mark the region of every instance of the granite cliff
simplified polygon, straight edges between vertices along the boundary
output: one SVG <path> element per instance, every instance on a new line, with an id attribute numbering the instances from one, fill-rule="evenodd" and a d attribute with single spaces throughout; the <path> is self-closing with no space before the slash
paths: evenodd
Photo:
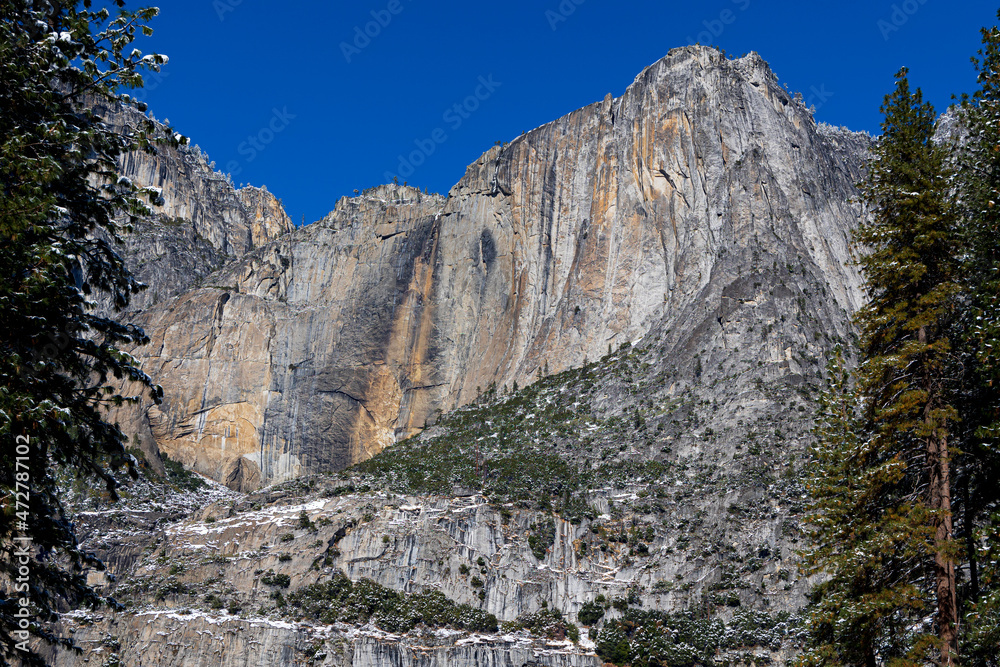
<path id="1" fill-rule="evenodd" d="M 863 299 L 848 237 L 864 211 L 854 201 L 871 138 L 816 123 L 756 54 L 732 60 L 709 48 L 687 46 L 644 70 L 619 99 L 611 96 L 484 153 L 446 197 L 388 184 L 340 201 L 325 219 L 293 230 L 277 201 L 264 190 L 234 190 L 191 151 L 125 162 L 129 176 L 164 189 L 163 216 L 139 233 L 168 239 L 155 251 L 133 240 L 129 253 L 161 290 L 133 313 L 154 341 L 135 352 L 165 390 L 165 403 L 118 416 L 142 443 L 155 471 L 157 450 L 212 480 L 207 487 L 180 493 L 170 480 L 133 483 L 118 507 L 81 491 L 72 501 L 84 543 L 108 563 L 110 576 L 94 572 L 93 581 L 127 605 L 125 612 L 69 613 L 62 621 L 92 664 L 207 665 L 598 665 L 645 649 L 617 623 L 673 633 L 663 664 L 761 665 L 785 660 L 797 650 L 797 617 L 810 583 L 797 574 L 804 454 L 824 360 L 850 334 L 849 317 Z M 498 625 L 414 621 L 431 594 L 440 606 L 479 620 L 492 613 Z M 346 581 L 379 603 L 366 613 Z M 79 664 L 70 653 L 53 653 L 53 664 Z"/>
<path id="2" fill-rule="evenodd" d="M 850 262 L 848 231 L 861 212 L 850 201 L 861 173 L 868 137 L 817 126 L 807 110 L 787 94 L 759 55 L 730 60 L 710 48 L 677 49 L 639 75 L 622 97 L 594 104 L 484 153 L 445 198 L 400 186 L 383 186 L 342 202 L 325 219 L 258 246 L 288 224 L 237 225 L 238 235 L 223 215 L 205 236 L 218 254 L 248 252 L 193 285 L 164 282 L 180 294 L 145 309 L 138 317 L 155 340 L 137 353 L 166 390 L 164 404 L 132 417 L 138 436 L 200 472 L 242 491 L 312 472 L 341 469 L 417 432 L 436 415 L 468 403 L 491 385 L 507 387 L 593 360 L 622 344 L 662 330 L 681 365 L 702 349 L 715 366 L 744 359 L 763 360 L 773 372 L 795 375 L 790 349 L 798 344 L 817 353 L 813 329 L 839 336 L 847 333 L 847 315 L 860 303 L 860 281 Z M 785 317 L 764 340 L 747 334 L 747 321 L 773 318 L 799 298 L 815 325 L 803 326 Z M 176 187 L 176 210 L 187 212 L 202 190 Z"/>
<path id="3" fill-rule="evenodd" d="M 149 287 L 132 300 L 128 315 L 133 315 L 179 294 L 198 283 L 225 264 L 291 231 L 294 227 L 278 199 L 265 189 L 249 186 L 236 190 L 228 176 L 217 172 L 197 147 L 182 145 L 176 149 L 161 145 L 155 153 L 136 152 L 127 154 L 119 160 L 119 170 L 122 176 L 143 187 L 156 188 L 161 194 L 161 201 L 152 207 L 152 216 L 123 237 L 125 245 L 123 252 L 133 273 Z M 108 125 L 118 128 L 135 127 L 141 117 L 134 109 L 122 107 L 102 107 L 97 110 Z"/>
<path id="4" fill-rule="evenodd" d="M 149 218 L 137 224 L 133 232 L 122 235 L 123 245 L 121 251 L 133 273 L 148 288 L 133 297 L 129 308 L 119 316 L 132 320 L 141 317 L 142 313 L 200 284 L 216 270 L 294 229 L 279 200 L 264 188 L 249 186 L 236 189 L 227 175 L 219 174 L 197 147 L 182 145 L 176 149 L 161 145 L 155 153 L 138 152 L 126 154 L 119 161 L 119 169 L 123 177 L 142 187 L 156 188 L 161 195 Z M 162 474 L 158 446 L 149 433 L 146 416 L 132 412 L 115 416 Z M 106 123 L 123 131 L 138 125 L 141 115 L 132 108 L 101 106 L 98 110 Z M 100 301 L 102 308 L 111 309 L 107 299 Z"/>

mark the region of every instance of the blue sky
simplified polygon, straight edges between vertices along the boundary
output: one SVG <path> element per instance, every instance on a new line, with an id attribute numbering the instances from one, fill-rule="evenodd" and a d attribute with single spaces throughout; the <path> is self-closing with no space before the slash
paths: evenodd
<path id="1" fill-rule="evenodd" d="M 893 74 L 903 65 L 910 67 L 912 80 L 940 110 L 950 103 L 951 94 L 973 91 L 976 77 L 969 60 L 979 47 L 979 27 L 994 24 L 999 3 L 980 0 L 712 0 L 706 1 L 534 0 L 473 3 L 450 0 L 362 0 L 351 2 L 308 2 L 301 0 L 172 0 L 152 24 L 155 35 L 136 44 L 142 51 L 166 53 L 171 59 L 159 76 L 149 76 L 143 96 L 158 119 L 168 119 L 237 182 L 264 185 L 282 199 L 295 223 L 315 221 L 332 209 L 340 196 L 385 182 L 392 173 L 418 187 L 446 193 L 473 160 L 499 140 L 506 140 L 611 94 L 619 96 L 641 70 L 675 47 L 697 42 L 718 45 L 730 53 L 760 52 L 790 91 L 799 91 L 817 107 L 818 120 L 878 133 L 880 100 L 893 87 Z M 401 164 L 399 158 L 420 150 L 421 164 Z"/>

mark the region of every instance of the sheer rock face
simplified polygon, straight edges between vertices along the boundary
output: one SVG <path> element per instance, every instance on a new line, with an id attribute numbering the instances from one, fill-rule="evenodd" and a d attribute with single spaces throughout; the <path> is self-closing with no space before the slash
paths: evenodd
<path id="1" fill-rule="evenodd" d="M 133 233 L 124 235 L 124 253 L 134 274 L 149 288 L 133 298 L 128 313 L 132 315 L 187 290 L 230 261 L 291 231 L 294 226 L 277 199 L 264 188 L 247 187 L 237 190 L 226 176 L 214 171 L 198 148 L 158 146 L 155 154 L 140 152 L 126 154 L 119 159 L 119 172 L 138 186 L 156 188 L 162 193 L 162 205 L 152 206 L 153 215 L 150 221 L 139 224 Z M 142 116 L 134 109 L 101 107 L 100 111 L 106 122 L 114 126 L 137 126 Z"/>
<path id="2" fill-rule="evenodd" d="M 235 192 L 242 207 L 250 234 L 250 244 L 252 248 L 260 247 L 281 236 L 293 230 L 294 226 L 284 209 L 281 202 L 268 192 L 266 187 L 258 188 L 251 186 L 246 186 Z"/>
<path id="3" fill-rule="evenodd" d="M 209 184 L 179 185 L 186 173 L 135 167 L 136 174 L 159 175 L 171 210 L 218 222 L 199 233 L 221 255 L 249 253 L 203 280 L 201 286 L 148 309 L 140 316 L 154 342 L 140 351 L 145 369 L 165 387 L 165 402 L 132 417 L 129 426 L 182 462 L 241 491 L 308 472 L 344 468 L 421 429 L 436 413 L 468 402 L 489 385 L 526 384 L 546 367 L 554 373 L 653 332 L 666 337 L 665 353 L 689 365 L 697 352 L 725 363 L 762 360 L 778 374 L 797 375 L 790 344 L 810 345 L 816 331 L 845 336 L 848 316 L 862 302 L 861 281 L 850 262 L 849 231 L 863 211 L 850 203 L 869 143 L 867 136 L 818 128 L 807 111 L 786 93 L 757 54 L 730 61 L 709 48 L 689 47 L 673 51 L 639 75 L 623 96 L 586 107 L 482 155 L 445 199 L 402 186 L 384 186 L 340 203 L 326 219 L 259 245 L 289 227 L 273 203 L 262 203 L 259 193 L 234 194 L 235 210 L 253 211 L 249 223 L 234 221 L 227 207 L 211 214 L 195 210 Z M 762 342 L 747 334 L 744 322 L 768 319 L 778 330 Z M 808 312 L 808 322 L 786 322 L 781 300 L 797 300 Z"/>
<path id="4" fill-rule="evenodd" d="M 137 225 L 131 233 L 122 235 L 123 254 L 133 275 L 148 288 L 133 297 L 127 311 L 119 316 L 130 320 L 201 283 L 224 265 L 295 229 L 279 201 L 265 188 L 246 187 L 236 190 L 226 176 L 215 172 L 198 148 L 158 146 L 154 154 L 139 152 L 126 154 L 119 159 L 119 173 L 139 186 L 159 189 L 163 200 L 152 207 L 153 216 Z M 116 416 L 127 433 L 133 434 L 151 462 L 161 472 L 156 441 L 149 427 L 149 417 L 131 412 L 120 412 Z M 143 118 L 134 109 L 102 107 L 98 110 L 108 124 L 119 127 L 137 127 Z M 111 302 L 105 298 L 100 307 L 111 310 Z"/>
<path id="5" fill-rule="evenodd" d="M 418 637 L 401 637 L 369 628 L 359 630 L 315 626 L 216 613 L 212 615 L 182 610 L 178 612 L 154 612 L 121 618 L 84 617 L 79 625 L 74 618 L 63 624 L 74 631 L 74 638 L 82 649 L 82 655 L 66 650 L 55 652 L 49 663 L 55 667 L 72 667 L 92 659 L 98 665 L 113 655 L 128 665 L 155 665 L 159 667 L 200 667 L 204 665 L 252 665 L 289 667 L 303 664 L 330 667 L 446 667 L 458 665 L 474 665 L 478 667 L 599 667 L 603 664 L 596 655 L 563 644 L 494 634 L 469 636 L 445 630 Z M 119 642 L 109 637 L 127 637 L 129 641 Z"/>
<path id="6" fill-rule="evenodd" d="M 325 220 L 281 238 L 211 276 L 203 286 L 144 314 L 143 321 L 154 342 L 142 350 L 145 365 L 170 394 L 162 406 L 149 408 L 146 421 L 159 447 L 195 469 L 243 491 L 310 470 L 338 469 L 369 457 L 391 443 L 401 404 L 421 391 L 430 330 L 424 312 L 429 301 L 436 212 L 444 204 L 441 197 L 420 195 L 416 190 L 387 186 L 360 200 L 343 200 Z"/>
<path id="7" fill-rule="evenodd" d="M 297 488 L 294 482 L 247 496 L 219 490 L 216 502 L 202 494 L 203 504 L 180 519 L 175 496 L 154 512 L 142 501 L 129 508 L 115 507 L 79 515 L 86 545 L 108 564 L 108 573 L 91 573 L 102 593 L 130 602 L 128 611 L 75 612 L 62 616 L 63 634 L 71 632 L 83 655 L 53 650 L 49 665 L 104 664 L 116 654 L 121 663 L 179 667 L 189 665 L 284 665 L 317 664 L 350 667 L 440 665 L 600 667 L 585 627 L 579 644 L 508 632 L 484 633 L 422 627 L 396 636 L 369 625 L 359 627 L 340 622 L 329 626 L 300 614 L 293 597 L 341 572 L 354 581 L 364 578 L 408 594 L 437 590 L 453 601 L 486 610 L 504 622 L 548 608 L 558 610 L 571 622 L 583 624 L 578 615 L 584 604 L 602 594 L 608 601 L 638 595 L 643 609 L 699 609 L 721 579 L 715 558 L 686 554 L 681 533 L 651 519 L 639 521 L 656 535 L 648 538 L 648 554 L 634 555 L 626 542 L 608 544 L 606 549 L 580 549 L 594 535 L 588 522 L 578 526 L 556 518 L 550 544 L 539 557 L 528 539 L 536 524 L 552 517 L 547 513 L 489 505 L 484 497 L 448 498 L 363 492 L 332 496 L 323 489 Z M 769 613 L 800 609 L 809 581 L 798 578 L 784 586 L 778 565 L 794 569 L 794 565 L 770 561 L 728 583 L 744 606 L 760 608 L 765 589 Z M 746 537 L 731 554 L 741 562 L 754 558 L 772 528 L 770 521 L 748 520 L 742 527 Z M 780 649 L 755 647 L 754 653 L 777 664 L 790 659 L 788 643 Z M 732 654 L 747 652 L 742 649 L 718 656 L 717 663 L 744 664 Z M 268 584 L 263 574 L 288 576 L 287 584 Z M 610 509 L 611 495 L 593 499 L 602 512 Z M 613 606 L 606 611 L 605 620 L 622 616 Z M 615 523 L 614 533 L 632 521 L 624 517 Z M 221 608 L 206 608 L 214 596 Z"/>

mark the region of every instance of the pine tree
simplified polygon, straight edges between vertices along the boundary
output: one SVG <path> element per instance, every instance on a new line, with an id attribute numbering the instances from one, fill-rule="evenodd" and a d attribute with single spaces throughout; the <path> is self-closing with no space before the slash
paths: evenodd
<path id="1" fill-rule="evenodd" d="M 820 397 L 814 431 L 815 443 L 810 450 L 808 489 L 812 500 L 805 521 L 812 526 L 813 544 L 804 555 L 802 567 L 807 575 L 825 574 L 830 577 L 812 591 L 807 625 L 812 646 L 799 663 L 803 665 L 844 664 L 874 666 L 878 649 L 888 640 L 905 635 L 905 619 L 896 612 L 901 607 L 922 607 L 922 593 L 898 574 L 907 570 L 906 560 L 892 537 L 896 533 L 880 531 L 871 521 L 870 501 L 865 494 L 869 486 L 856 455 L 862 452 L 866 440 L 858 402 L 842 351 L 838 347 L 827 368 L 827 388 Z"/>
<path id="2" fill-rule="evenodd" d="M 93 556 L 80 551 L 55 478 L 56 470 L 101 479 L 111 497 L 116 498 L 116 471 L 125 470 L 135 476 L 135 459 L 126 453 L 124 434 L 105 420 L 105 409 L 137 398 L 121 395 L 117 387 L 128 381 L 159 400 L 160 392 L 123 347 L 147 342 L 143 331 L 96 309 L 94 297 L 103 293 L 119 312 L 141 286 L 131 277 L 115 247 L 120 235 L 144 214 L 157 193 L 139 188 L 116 174 L 116 159 L 127 151 L 154 149 L 153 123 L 117 132 L 103 122 L 98 108 L 133 102 L 118 90 L 141 86 L 143 69 L 157 70 L 166 59 L 129 49 L 136 33 L 152 34 L 145 24 L 157 10 L 124 11 L 124 0 L 113 0 L 120 13 L 113 18 L 106 9 L 91 12 L 89 0 L 0 0 L 0 363 L 0 492 L 5 497 L 0 518 L 0 664 L 43 665 L 43 659 L 28 649 L 29 636 L 70 646 L 71 640 L 53 635 L 47 626 L 60 606 L 101 603 L 101 598 L 86 584 L 85 567 L 103 567 Z"/>
<path id="3" fill-rule="evenodd" d="M 963 254 L 962 275 L 970 297 L 970 313 L 969 338 L 973 344 L 979 385 L 984 388 L 1000 388 L 1000 289 L 1000 192 L 1000 29 L 994 27 L 982 29 L 983 46 L 978 59 L 974 59 L 978 72 L 979 90 L 963 104 L 964 120 L 968 128 L 968 136 L 962 147 L 961 168 L 959 178 L 964 203 L 962 233 Z M 985 400 L 983 414 L 975 416 L 979 439 L 996 442 L 1000 437 L 1000 406 L 994 400 Z M 996 399 L 1000 394 L 994 390 L 987 398 Z"/>
<path id="4" fill-rule="evenodd" d="M 885 98 L 883 133 L 875 147 L 869 176 L 862 191 L 872 211 L 872 219 L 859 228 L 855 241 L 864 249 L 861 264 L 870 300 L 855 320 L 861 332 L 860 361 L 852 403 L 841 379 L 831 386 L 841 394 L 839 418 L 825 417 L 816 448 L 817 475 L 812 484 L 814 500 L 810 515 L 816 545 L 805 559 L 812 572 L 826 571 L 832 579 L 817 588 L 809 625 L 812 647 L 804 664 L 922 665 L 932 659 L 942 665 L 956 665 L 957 631 L 956 549 L 952 534 L 950 429 L 958 414 L 952 403 L 954 363 L 948 332 L 954 317 L 952 302 L 959 293 L 956 227 L 947 194 L 949 185 L 944 166 L 945 151 L 934 142 L 935 112 L 909 85 L 906 69 L 898 72 L 896 91 Z M 860 411 L 855 419 L 848 409 L 852 404 Z"/>
<path id="5" fill-rule="evenodd" d="M 963 654 L 967 664 L 989 666 L 1000 665 L 1000 574 L 997 570 L 1000 530 L 1000 420 L 1000 244 L 996 243 L 1000 235 L 1000 30 L 992 27 L 982 29 L 982 48 L 974 62 L 978 71 L 979 91 L 963 101 L 961 118 L 966 133 L 959 147 L 958 189 L 961 195 L 961 237 L 963 245 L 962 281 L 966 296 L 962 316 L 955 326 L 956 350 L 962 357 L 964 371 L 959 409 L 962 417 L 961 444 L 964 454 L 959 473 L 961 531 L 969 567 L 969 580 L 965 590 Z"/>

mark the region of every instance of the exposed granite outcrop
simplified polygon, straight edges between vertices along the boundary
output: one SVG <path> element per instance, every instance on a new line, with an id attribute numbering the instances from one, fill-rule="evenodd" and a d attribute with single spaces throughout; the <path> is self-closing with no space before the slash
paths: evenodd
<path id="1" fill-rule="evenodd" d="M 224 264 L 291 231 L 294 227 L 279 201 L 267 189 L 248 186 L 237 190 L 227 175 L 216 172 L 198 148 L 182 145 L 177 149 L 161 144 L 154 153 L 136 152 L 123 155 L 119 160 L 119 173 L 138 186 L 155 188 L 162 194 L 161 204 L 152 206 L 153 215 L 150 220 L 139 224 L 131 233 L 123 235 L 124 253 L 131 270 L 149 289 L 133 298 L 128 312 L 130 316 L 178 294 L 197 284 Z M 101 108 L 97 109 L 108 125 L 120 128 L 137 127 L 144 117 L 131 107 Z M 165 128 L 155 122 L 156 131 L 163 133 Z"/>
<path id="2" fill-rule="evenodd" d="M 122 235 L 122 253 L 130 270 L 148 289 L 133 296 L 127 310 L 117 316 L 132 321 L 139 315 L 200 284 L 224 265 L 292 231 L 294 226 L 278 199 L 264 188 L 249 186 L 236 190 L 228 176 L 217 172 L 197 147 L 159 145 L 153 153 L 139 152 L 124 154 L 119 160 L 119 173 L 137 186 L 154 188 L 161 193 L 160 202 L 151 206 L 152 216 L 136 225 L 131 232 Z M 156 470 L 162 473 L 157 444 L 150 430 L 147 415 L 120 411 L 114 417 L 138 445 Z M 122 129 L 139 126 L 144 118 L 136 109 L 99 107 L 98 111 L 108 124 Z M 107 297 L 100 297 L 100 308 L 111 310 L 111 304 Z M 164 133 L 164 126 L 154 123 L 157 132 Z"/>
<path id="3" fill-rule="evenodd" d="M 143 314 L 141 320 L 154 341 L 142 351 L 145 365 L 172 396 L 160 407 L 149 407 L 144 424 L 161 449 L 193 468 L 238 489 L 250 490 L 265 482 L 297 476 L 307 470 L 338 469 L 369 457 L 391 443 L 401 404 L 407 395 L 424 391 L 429 322 L 423 314 L 429 304 L 431 267 L 421 253 L 434 239 L 435 214 L 444 198 L 385 185 L 359 200 L 343 200 L 331 215 L 257 250 L 204 281 L 204 286 Z"/>
<path id="4" fill-rule="evenodd" d="M 243 618 L 224 614 L 212 615 L 186 610 L 170 610 L 121 617 L 82 615 L 65 619 L 64 626 L 73 630 L 76 641 L 83 648 L 83 657 L 63 650 L 52 656 L 52 667 L 69 667 L 89 661 L 93 664 L 152 665 L 159 667 L 216 667 L 223 665 L 286 667 L 309 665 L 332 667 L 447 667 L 451 666 L 502 667 L 600 667 L 601 661 L 592 653 L 572 646 L 571 642 L 550 643 L 513 635 L 472 635 L 443 631 L 402 637 L 381 632 L 374 628 L 322 627 L 273 621 L 265 618 Z"/>
<path id="5" fill-rule="evenodd" d="M 807 110 L 786 93 L 757 54 L 731 61 L 708 47 L 676 49 L 640 74 L 621 98 L 607 98 L 486 152 L 445 198 L 390 184 L 341 201 L 324 220 L 296 230 L 267 190 L 234 190 L 192 150 L 129 158 L 122 167 L 135 181 L 164 188 L 159 217 L 129 241 L 128 255 L 143 278 L 156 284 L 133 314 L 154 341 L 135 353 L 166 393 L 164 405 L 117 415 L 146 444 L 227 485 L 183 496 L 132 490 L 125 509 L 92 508 L 76 516 L 84 546 L 106 561 L 113 579 L 94 572 L 91 581 L 130 605 L 128 612 L 64 617 L 90 664 L 413 666 L 445 665 L 598 667 L 586 630 L 579 645 L 499 632 L 488 635 L 420 628 L 400 637 L 369 627 L 320 626 L 296 617 L 278 598 L 340 572 L 410 594 L 433 589 L 509 621 L 546 606 L 575 617 L 584 603 L 605 595 L 608 621 L 618 615 L 612 599 L 651 610 L 701 610 L 726 619 L 738 609 L 793 613 L 802 607 L 810 583 L 796 572 L 807 414 L 826 355 L 851 332 L 848 318 L 864 299 L 848 237 L 864 210 L 853 201 L 871 138 L 816 123 Z M 504 388 L 601 359 L 573 385 L 554 380 L 522 412 L 559 400 L 573 426 L 540 444 L 535 430 L 520 439 L 535 453 L 558 453 L 584 470 L 609 472 L 582 495 L 589 512 L 576 524 L 529 502 L 511 504 L 473 494 L 456 497 L 408 495 L 366 478 L 291 481 L 243 496 L 263 486 L 365 460 L 495 385 Z M 732 665 L 786 661 L 795 650 L 791 639 L 771 651 L 758 647 L 717 658 Z M 504 418 L 501 391 L 485 401 L 487 425 Z M 553 539 L 539 552 L 528 539 L 550 520 Z M 454 427 L 448 418 L 425 431 L 414 447 Z M 288 575 L 288 587 L 264 582 L 264 573 Z M 59 652 L 52 664 L 78 664 L 82 658 Z"/>
<path id="6" fill-rule="evenodd" d="M 441 665 L 598 667 L 601 663 L 584 627 L 578 642 L 548 639 L 503 627 L 492 633 L 419 627 L 398 636 L 371 626 L 325 625 L 300 617 L 292 598 L 307 587 L 342 572 L 355 581 L 366 578 L 403 593 L 438 590 L 450 599 L 489 611 L 505 622 L 544 608 L 560 610 L 574 623 L 584 602 L 607 599 L 605 621 L 621 616 L 612 599 L 649 609 L 709 609 L 730 619 L 733 602 L 714 601 L 714 590 L 730 589 L 725 598 L 773 613 L 799 609 L 807 586 L 776 548 L 760 565 L 738 571 L 721 587 L 719 566 L 679 531 L 631 509 L 636 494 L 595 493 L 594 506 L 605 512 L 614 504 L 629 511 L 572 524 L 544 512 L 489 504 L 484 497 L 410 497 L 345 487 L 345 481 L 310 479 L 243 496 L 215 486 L 194 493 L 163 495 L 163 490 L 143 481 L 126 489 L 126 506 L 98 505 L 77 515 L 85 545 L 108 564 L 108 574 L 95 573 L 90 582 L 127 605 L 124 611 L 76 611 L 63 616 L 59 632 L 72 635 L 84 656 L 53 651 L 50 665 L 69 665 L 96 659 L 98 664 L 177 666 L 250 664 L 271 665 L 319 664 L 344 666 Z M 740 520 L 747 541 L 726 545 L 735 560 L 754 559 L 762 544 L 775 545 L 771 521 Z M 794 643 L 786 641 L 779 646 L 752 646 L 718 658 L 732 665 L 759 664 L 753 657 L 780 662 L 788 657 Z M 601 549 L 580 549 L 599 532 L 615 533 L 638 527 L 650 551 L 636 556 L 629 544 L 611 542 Z M 538 558 L 527 539 L 545 520 L 555 520 L 551 543 Z"/>
<path id="7" fill-rule="evenodd" d="M 778 326 L 808 347 L 816 329 L 841 337 L 862 298 L 859 276 L 850 261 L 849 231 L 862 212 L 852 201 L 869 140 L 867 136 L 818 128 L 808 111 L 785 92 L 756 53 L 733 61 L 706 47 L 676 49 L 640 74 L 622 97 L 594 104 L 484 153 L 445 199 L 400 186 L 385 186 L 339 203 L 327 218 L 260 247 L 202 281 L 202 286 L 149 309 L 140 316 L 155 342 L 137 353 L 166 391 L 164 405 L 137 416 L 134 427 L 185 464 L 244 491 L 310 471 L 338 469 L 366 458 L 424 426 L 436 413 L 466 403 L 489 385 L 526 384 L 545 367 L 557 372 L 657 330 L 673 338 L 675 353 L 704 347 L 708 356 L 784 362 L 791 342 L 779 334 L 761 349 L 744 337 L 738 325 L 770 308 L 760 297 L 779 288 L 778 301 L 801 298 L 805 289 L 815 324 Z M 287 227 L 286 223 L 233 224 L 227 208 L 204 234 L 221 253 L 245 250 Z M 191 215 L 198 230 L 206 181 L 190 190 L 163 180 L 170 211 Z M 255 210 L 274 210 L 246 194 L 232 197 Z M 132 171 L 151 176 L 154 162 Z"/>

